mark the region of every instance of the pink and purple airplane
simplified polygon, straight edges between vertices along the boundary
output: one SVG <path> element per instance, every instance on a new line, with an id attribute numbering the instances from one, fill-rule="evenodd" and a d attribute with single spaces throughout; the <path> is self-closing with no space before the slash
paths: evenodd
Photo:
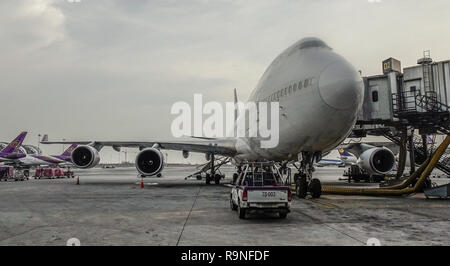
<path id="1" fill-rule="evenodd" d="M 22 144 L 27 134 L 27 132 L 22 132 L 8 145 L 2 150 L 0 152 L 0 162 L 5 162 L 17 160 L 27 157 L 25 156 L 27 155 L 19 152 L 19 148 Z"/>

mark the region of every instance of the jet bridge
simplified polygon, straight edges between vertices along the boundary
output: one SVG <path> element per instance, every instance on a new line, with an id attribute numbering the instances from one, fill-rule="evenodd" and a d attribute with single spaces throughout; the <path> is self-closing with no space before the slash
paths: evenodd
<path id="1" fill-rule="evenodd" d="M 404 68 L 402 73 L 401 62 L 391 57 L 383 62 L 383 74 L 379 75 L 364 77 L 365 93 L 364 102 L 359 114 L 357 123 L 350 137 L 359 138 L 369 135 L 384 136 L 400 146 L 400 162 L 397 177 L 403 175 L 407 151 L 409 150 L 412 174 L 415 170 L 416 163 L 423 163 L 433 152 L 434 146 L 429 147 L 428 136 L 437 134 L 450 135 L 450 61 L 434 62 L 430 57 L 429 51 L 425 51 L 423 58 L 419 59 L 416 66 Z M 440 161 L 436 163 L 436 167 L 450 176 L 450 159 L 448 155 L 444 155 Z M 414 133 L 419 132 L 419 136 Z"/>

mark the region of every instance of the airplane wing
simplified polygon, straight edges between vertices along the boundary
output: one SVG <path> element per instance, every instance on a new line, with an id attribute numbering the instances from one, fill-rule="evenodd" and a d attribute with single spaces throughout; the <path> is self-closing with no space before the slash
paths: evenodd
<path id="1" fill-rule="evenodd" d="M 235 146 L 236 140 L 231 138 L 217 139 L 201 139 L 198 138 L 194 139 L 188 139 L 180 141 L 52 141 L 44 140 L 39 143 L 44 144 L 68 144 L 89 145 L 94 147 L 99 150 L 106 146 L 112 147 L 119 152 L 121 147 L 130 148 L 135 148 L 144 149 L 158 144 L 161 149 L 166 150 L 178 150 L 205 153 L 213 153 L 226 156 L 234 156 L 237 152 Z"/>

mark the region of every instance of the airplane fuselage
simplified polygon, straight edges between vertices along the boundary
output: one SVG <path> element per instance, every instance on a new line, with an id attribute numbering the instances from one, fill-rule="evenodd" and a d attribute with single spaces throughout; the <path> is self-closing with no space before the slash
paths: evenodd
<path id="1" fill-rule="evenodd" d="M 70 158 L 59 158 L 59 156 L 55 156 L 35 155 L 27 155 L 27 156 L 18 160 L 20 165 L 23 166 L 27 167 L 45 165 L 57 165 L 63 163 L 71 163 Z"/>
<path id="2" fill-rule="evenodd" d="M 363 82 L 357 71 L 342 57 L 334 52 L 324 43 L 318 39 L 308 38 L 295 43 L 276 58 L 265 72 L 250 97 L 248 101 L 261 102 L 279 102 L 279 143 L 277 147 L 270 149 L 260 149 L 260 138 L 244 138 L 238 139 L 236 146 L 238 153 L 235 158 L 239 160 L 277 160 L 296 159 L 300 152 L 321 153 L 330 151 L 339 145 L 349 134 L 356 122 L 358 111 L 362 105 L 363 97 Z"/>

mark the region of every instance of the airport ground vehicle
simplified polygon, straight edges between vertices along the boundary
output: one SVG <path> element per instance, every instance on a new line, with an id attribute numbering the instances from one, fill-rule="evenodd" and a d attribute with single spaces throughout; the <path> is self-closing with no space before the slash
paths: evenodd
<path id="1" fill-rule="evenodd" d="M 34 177 L 37 179 L 47 178 L 51 179 L 58 178 L 65 178 L 63 177 L 70 178 L 74 178 L 74 176 L 73 172 L 69 169 L 65 171 L 64 169 L 60 168 L 37 168 L 35 172 L 35 173 Z"/>
<path id="2" fill-rule="evenodd" d="M 3 182 L 4 179 L 5 181 L 9 179 L 14 177 L 14 171 L 13 167 L 7 166 L 0 166 L 0 178 Z"/>
<path id="3" fill-rule="evenodd" d="M 348 168 L 349 169 L 345 171 L 343 176 L 348 178 L 348 182 L 350 183 L 353 181 L 357 183 L 361 181 L 372 183 L 378 183 L 384 180 L 385 180 L 385 175 L 376 175 L 370 174 L 365 171 L 358 166 L 356 165 L 352 165 Z"/>
<path id="4" fill-rule="evenodd" d="M 0 166 L 0 181 L 7 181 L 11 180 L 16 181 L 24 181 L 29 179 L 27 174 L 26 170 L 17 169 L 13 169 L 15 168 L 11 166 Z"/>
<path id="5" fill-rule="evenodd" d="M 280 174 L 274 163 L 247 163 L 244 167 L 237 180 L 236 184 L 232 189 L 230 196 L 230 206 L 232 210 L 237 210 L 240 219 L 245 219 L 247 213 L 252 211 L 263 212 L 274 212 L 279 214 L 280 218 L 286 218 L 289 212 L 292 199 L 292 192 L 290 186 L 285 186 Z"/>

